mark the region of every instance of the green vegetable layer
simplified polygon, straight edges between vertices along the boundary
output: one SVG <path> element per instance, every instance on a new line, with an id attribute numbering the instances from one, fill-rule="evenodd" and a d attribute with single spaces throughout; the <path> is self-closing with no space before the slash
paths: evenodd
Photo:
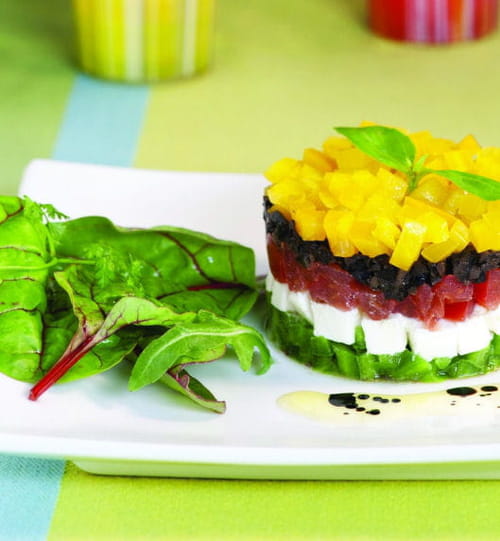
<path id="1" fill-rule="evenodd" d="M 402 381 L 436 382 L 444 379 L 474 376 L 492 371 L 500 367 L 500 335 L 495 334 L 489 346 L 479 351 L 450 358 L 441 357 L 428 361 L 407 349 L 401 353 L 378 355 L 367 353 L 362 329 L 358 326 L 355 344 L 349 345 L 335 342 L 319 336 L 314 336 L 312 325 L 300 315 L 290 312 L 283 312 L 277 309 L 268 301 L 268 318 L 266 324 L 267 335 L 285 354 L 314 369 L 327 374 L 340 375 L 359 380 L 369 380 L 384 379 Z"/>

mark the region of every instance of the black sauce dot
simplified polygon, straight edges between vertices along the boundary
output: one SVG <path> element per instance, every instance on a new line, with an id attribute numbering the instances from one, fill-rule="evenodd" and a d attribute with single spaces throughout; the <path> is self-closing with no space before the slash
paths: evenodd
<path id="1" fill-rule="evenodd" d="M 365 400 L 369 398 L 371 396 L 367 394 L 359 394 L 358 397 L 358 399 Z"/>
<path id="2" fill-rule="evenodd" d="M 374 410 L 370 410 L 366 411 L 367 414 L 374 415 L 378 415 L 380 414 L 380 410 L 376 409 L 372 409 Z"/>
<path id="3" fill-rule="evenodd" d="M 482 393 L 478 396 L 483 397 L 491 396 L 491 393 Z"/>
<path id="4" fill-rule="evenodd" d="M 336 394 L 330 394 L 328 400 L 331 405 L 338 407 L 354 408 L 357 407 L 356 396 L 352 393 L 338 393 Z"/>
<path id="5" fill-rule="evenodd" d="M 349 415 L 349 412 L 344 412 L 344 415 Z"/>
<path id="6" fill-rule="evenodd" d="M 446 392 L 451 395 L 463 397 L 472 395 L 476 393 L 477 392 L 474 388 L 470 387 L 459 387 L 455 388 L 447 389 Z"/>
<path id="7" fill-rule="evenodd" d="M 356 411 L 361 412 L 365 411 L 365 408 L 363 407 L 358 407 L 357 406 Z"/>
<path id="8" fill-rule="evenodd" d="M 490 385 L 486 385 L 482 387 L 481 386 L 481 390 L 487 392 L 493 392 L 498 391 L 498 388 L 495 386 Z"/>
<path id="9" fill-rule="evenodd" d="M 400 403 L 401 401 L 401 399 L 399 398 L 393 398 L 391 401 L 394 403 Z"/>
<path id="10" fill-rule="evenodd" d="M 373 401 L 380 402 L 383 400 L 382 397 L 378 396 L 374 396 L 376 397 L 373 397 Z"/>

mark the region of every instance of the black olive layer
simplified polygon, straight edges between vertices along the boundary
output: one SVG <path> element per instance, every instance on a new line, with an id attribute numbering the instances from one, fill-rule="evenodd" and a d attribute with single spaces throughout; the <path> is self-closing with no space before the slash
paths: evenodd
<path id="1" fill-rule="evenodd" d="M 266 225 L 266 232 L 271 235 L 276 244 L 285 243 L 296 256 L 297 261 L 305 267 L 309 267 L 314 262 L 326 264 L 335 263 L 348 272 L 361 283 L 374 290 L 383 292 L 385 298 L 401 301 L 423 284 L 434 285 L 447 275 L 453 275 L 463 283 L 477 283 L 485 281 L 487 272 L 500 267 L 500 252 L 491 250 L 479 253 L 470 244 L 461 252 L 452 255 L 439 263 L 431 263 L 421 256 L 407 272 L 389 263 L 389 256 L 384 254 L 372 258 L 362 254 L 356 254 L 351 257 L 339 257 L 332 254 L 327 241 L 304 241 L 297 233 L 293 221 L 289 221 L 278 211 L 269 211 L 272 205 L 266 196 L 264 202 L 264 217 Z"/>

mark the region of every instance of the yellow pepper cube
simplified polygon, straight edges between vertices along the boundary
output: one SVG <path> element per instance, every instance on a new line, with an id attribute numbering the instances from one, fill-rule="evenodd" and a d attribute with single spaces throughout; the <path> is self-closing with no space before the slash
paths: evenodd
<path id="1" fill-rule="evenodd" d="M 403 200 L 408 190 L 408 181 L 400 176 L 399 174 L 395 174 L 384 168 L 380 168 L 377 173 L 377 177 L 380 181 L 380 185 L 379 189 L 381 193 L 395 201 L 399 202 Z"/>
<path id="2" fill-rule="evenodd" d="M 491 225 L 486 220 L 482 219 L 471 223 L 469 229 L 471 242 L 479 253 L 488 250 L 500 250 L 500 231 L 497 229 L 492 229 Z"/>
<path id="3" fill-rule="evenodd" d="M 462 198 L 466 195 L 464 191 L 453 186 L 451 186 L 448 195 L 446 199 L 442 204 L 442 209 L 452 215 L 457 215 L 458 211 Z"/>
<path id="4" fill-rule="evenodd" d="M 459 215 L 463 217 L 467 223 L 469 223 L 480 218 L 485 212 L 487 207 L 486 202 L 480 198 L 472 194 L 467 193 L 460 199 L 457 210 Z"/>
<path id="5" fill-rule="evenodd" d="M 475 137 L 469 134 L 460 141 L 457 146 L 459 149 L 470 154 L 474 154 L 478 152 L 481 148 Z"/>
<path id="6" fill-rule="evenodd" d="M 353 193 L 352 184 L 352 176 L 348 174 L 336 171 L 325 174 L 325 180 L 328 186 L 330 193 L 338 200 L 340 204 L 345 206 L 348 208 L 356 208 L 361 204 L 362 200 L 359 194 Z"/>
<path id="7" fill-rule="evenodd" d="M 450 237 L 449 239 L 443 242 L 429 245 L 422 250 L 422 256 L 429 261 L 433 263 L 436 263 L 445 259 L 455 252 L 457 248 L 457 240 Z"/>
<path id="8" fill-rule="evenodd" d="M 349 239 L 350 230 L 354 221 L 354 213 L 349 211 L 335 210 L 331 210 L 326 213 L 323 224 L 331 251 L 334 254 L 341 257 L 349 257 L 358 252 L 356 248 Z"/>
<path id="9" fill-rule="evenodd" d="M 285 183 L 281 183 L 274 184 L 267 188 L 266 193 L 272 203 L 278 205 L 286 207 L 288 206 L 290 201 L 302 200 L 306 200 L 304 189 L 302 184 L 298 181 L 290 181 Z"/>
<path id="10" fill-rule="evenodd" d="M 355 221 L 350 228 L 349 239 L 360 252 L 370 257 L 375 257 L 382 254 L 388 254 L 389 251 L 386 245 L 381 242 L 372 235 L 373 229 L 373 224 L 367 222 Z"/>
<path id="11" fill-rule="evenodd" d="M 477 153 L 477 157 L 475 161 L 475 173 L 484 176 L 497 180 L 500 180 L 500 148 L 483 148 Z"/>
<path id="12" fill-rule="evenodd" d="M 391 220 L 395 221 L 400 208 L 395 200 L 388 198 L 384 193 L 377 192 L 367 198 L 367 199 L 357 212 L 358 219 L 373 223 L 378 217 L 385 217 Z"/>
<path id="13" fill-rule="evenodd" d="M 446 241 L 449 237 L 448 222 L 441 216 L 435 212 L 428 212 L 419 217 L 418 222 L 424 226 L 426 230 L 423 240 L 423 242 L 438 243 Z"/>
<path id="14" fill-rule="evenodd" d="M 427 229 L 421 224 L 417 222 L 408 220 L 404 223 L 398 240 L 392 255 L 390 259 L 390 263 L 395 266 L 404 270 L 408 270 L 418 258 L 423 244 L 423 239 Z"/>
<path id="15" fill-rule="evenodd" d="M 430 174 L 421 179 L 416 189 L 411 192 L 412 198 L 422 200 L 437 206 L 441 206 L 448 196 L 450 183 L 444 178 L 434 174 Z"/>
<path id="16" fill-rule="evenodd" d="M 301 168 L 301 162 L 295 159 L 289 158 L 284 158 L 274 163 L 265 173 L 265 176 L 270 182 L 275 183 L 280 182 L 287 179 L 295 179 L 299 176 Z"/>
<path id="17" fill-rule="evenodd" d="M 352 143 L 346 138 L 338 136 L 332 136 L 324 141 L 323 145 L 323 149 L 326 155 L 332 159 L 336 161 L 337 152 L 347 149 L 353 148 Z"/>
<path id="18" fill-rule="evenodd" d="M 393 221 L 383 216 L 376 219 L 375 223 L 375 227 L 372 233 L 374 237 L 386 246 L 391 250 L 394 250 L 401 231 L 397 225 Z"/>
<path id="19" fill-rule="evenodd" d="M 361 151 L 356 148 L 350 148 L 337 152 L 335 159 L 339 169 L 343 171 L 353 171 L 363 169 L 372 169 L 376 171 L 380 166 L 380 164 Z"/>
<path id="20" fill-rule="evenodd" d="M 297 232 L 304 241 L 321 241 L 325 240 L 326 236 L 325 230 L 323 224 L 325 215 L 325 211 L 320 211 L 313 209 L 301 208 L 293 212 L 292 216 L 295 222 Z"/>
<path id="21" fill-rule="evenodd" d="M 303 157 L 303 162 L 313 167 L 322 173 L 325 173 L 329 171 L 333 171 L 337 166 L 336 162 L 326 154 L 320 151 L 313 148 L 308 148 L 304 150 Z"/>
<path id="22" fill-rule="evenodd" d="M 469 158 L 466 153 L 459 150 L 453 150 L 446 152 L 443 156 L 444 160 L 447 169 L 452 169 L 462 171 L 467 171 L 470 167 L 470 162 Z"/>

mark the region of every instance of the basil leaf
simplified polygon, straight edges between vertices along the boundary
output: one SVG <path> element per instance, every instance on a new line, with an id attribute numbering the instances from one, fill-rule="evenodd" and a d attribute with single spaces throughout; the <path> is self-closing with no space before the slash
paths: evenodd
<path id="1" fill-rule="evenodd" d="M 412 173 L 416 152 L 415 147 L 411 139 L 396 129 L 382 126 L 368 126 L 366 127 L 339 127 L 333 128 L 339 133 L 348 139 L 360 150 L 374 159 L 387 166 L 407 174 Z"/>
<path id="2" fill-rule="evenodd" d="M 436 170 L 428 171 L 425 172 L 431 172 L 441 176 L 451 181 L 457 186 L 470 193 L 479 197 L 484 200 L 491 201 L 500 200 L 500 182 L 486 177 L 464 172 L 452 170 Z"/>

